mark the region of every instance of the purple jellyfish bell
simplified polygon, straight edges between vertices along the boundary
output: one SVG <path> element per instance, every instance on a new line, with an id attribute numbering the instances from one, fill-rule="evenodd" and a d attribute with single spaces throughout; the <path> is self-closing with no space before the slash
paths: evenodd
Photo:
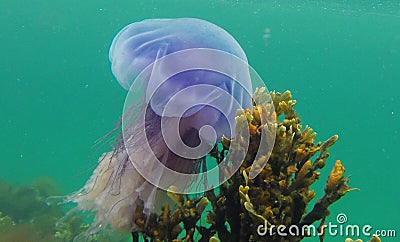
<path id="1" fill-rule="evenodd" d="M 69 197 L 69 201 L 76 202 L 79 210 L 91 211 L 95 214 L 91 232 L 110 225 L 115 229 L 128 232 L 135 231 L 134 212 L 139 200 L 144 203 L 145 212 L 157 212 L 159 207 L 165 202 L 165 190 L 173 188 L 174 192 L 183 193 L 199 193 L 217 186 L 222 182 L 217 179 L 208 179 L 200 171 L 201 165 L 208 153 L 223 135 L 233 137 L 235 130 L 235 114 L 238 109 L 252 108 L 252 87 L 246 55 L 238 43 L 228 32 L 217 26 L 204 20 L 189 18 L 179 19 L 152 19 L 130 24 L 121 30 L 114 39 L 110 49 L 110 58 L 113 73 L 122 87 L 129 91 L 125 103 L 122 119 L 122 134 L 112 152 L 104 154 L 90 179 L 82 189 Z M 213 170 L 208 176 L 212 178 L 218 177 L 218 171 Z"/>

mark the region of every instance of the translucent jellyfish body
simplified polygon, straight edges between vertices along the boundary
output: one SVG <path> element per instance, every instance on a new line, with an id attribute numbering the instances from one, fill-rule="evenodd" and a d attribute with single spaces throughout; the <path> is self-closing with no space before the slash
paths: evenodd
<path id="1" fill-rule="evenodd" d="M 121 30 L 114 39 L 110 49 L 110 58 L 113 73 L 122 87 L 129 91 L 125 103 L 121 129 L 122 133 L 112 151 L 103 155 L 91 178 L 81 190 L 71 195 L 68 200 L 78 203 L 77 209 L 94 212 L 92 231 L 110 225 L 115 229 L 128 232 L 135 231 L 134 214 L 138 200 L 143 201 L 145 212 L 155 211 L 165 200 L 165 191 L 173 187 L 177 193 L 199 193 L 218 185 L 211 181 L 200 184 L 197 182 L 204 176 L 200 174 L 200 168 L 205 156 L 222 136 L 231 137 L 235 134 L 235 111 L 252 107 L 252 87 L 246 55 L 235 39 L 223 29 L 204 20 L 188 18 L 180 19 L 152 19 L 130 24 Z M 218 169 L 210 175 L 218 178 Z"/>

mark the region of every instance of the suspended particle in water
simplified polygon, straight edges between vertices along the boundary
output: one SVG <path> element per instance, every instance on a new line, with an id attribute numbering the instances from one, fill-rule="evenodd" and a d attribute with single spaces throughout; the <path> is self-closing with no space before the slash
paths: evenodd
<path id="1" fill-rule="evenodd" d="M 265 28 L 264 31 L 263 38 L 266 46 L 267 44 L 268 46 L 269 40 L 271 37 L 271 32 L 270 28 Z"/>

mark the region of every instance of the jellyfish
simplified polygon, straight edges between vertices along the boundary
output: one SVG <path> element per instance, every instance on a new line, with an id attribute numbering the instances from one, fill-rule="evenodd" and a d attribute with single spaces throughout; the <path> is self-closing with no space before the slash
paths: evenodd
<path id="1" fill-rule="evenodd" d="M 175 192 L 188 194 L 201 192 L 216 187 L 214 183 L 203 182 L 207 177 L 199 175 L 204 163 L 204 158 L 222 136 L 233 137 L 235 132 L 235 116 L 237 109 L 252 108 L 252 87 L 246 55 L 236 40 L 225 30 L 207 21 L 193 18 L 180 18 L 176 19 L 151 19 L 129 24 L 116 35 L 110 47 L 109 56 L 112 72 L 119 84 L 128 91 L 119 128 L 120 132 L 112 150 L 102 155 L 92 175 L 82 189 L 68 196 L 67 201 L 77 203 L 75 209 L 92 212 L 94 217 L 89 234 L 107 227 L 126 232 L 135 232 L 134 215 L 139 200 L 143 202 L 145 213 L 156 212 L 166 198 L 165 191 L 173 187 Z"/>

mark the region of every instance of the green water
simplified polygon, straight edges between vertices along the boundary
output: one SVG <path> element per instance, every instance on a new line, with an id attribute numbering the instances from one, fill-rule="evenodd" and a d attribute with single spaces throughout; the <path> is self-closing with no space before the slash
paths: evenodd
<path id="1" fill-rule="evenodd" d="M 262 77 L 270 90 L 284 91 L 289 88 L 298 101 L 297 109 L 304 121 L 318 132 L 318 140 L 324 140 L 337 133 L 340 139 L 331 152 L 329 167 L 339 158 L 344 163 L 347 175 L 351 175 L 350 186 L 362 189 L 350 193 L 332 207 L 329 221 L 335 222 L 337 213 L 345 213 L 350 224 L 369 224 L 376 229 L 396 229 L 399 234 L 400 200 L 398 181 L 399 159 L 400 85 L 400 3 L 396 1 L 226 1 L 219 0 L 209 1 L 87 1 L 1 0 L 0 5 L 0 98 L 1 168 L 0 179 L 19 184 L 26 184 L 41 176 L 49 176 L 59 185 L 63 193 L 69 193 L 81 187 L 90 175 L 91 168 L 106 147 L 93 148 L 94 142 L 114 127 L 122 111 L 125 92 L 112 76 L 108 59 L 108 49 L 115 34 L 126 24 L 149 18 L 196 17 L 210 21 L 224 28 L 236 38 L 246 53 L 250 63 Z M 345 237 L 328 237 L 326 241 L 343 241 Z M 270 30 L 270 38 L 264 38 L 266 28 Z M 398 238 L 383 238 L 383 241 L 398 241 Z M 329 168 L 320 176 L 325 179 Z"/>

